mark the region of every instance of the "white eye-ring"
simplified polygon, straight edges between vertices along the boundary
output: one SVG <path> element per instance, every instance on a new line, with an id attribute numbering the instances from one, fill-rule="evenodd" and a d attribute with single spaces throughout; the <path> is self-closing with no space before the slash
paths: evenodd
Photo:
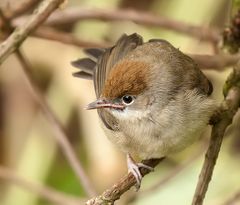
<path id="1" fill-rule="evenodd" d="M 122 101 L 125 105 L 129 105 L 133 103 L 135 98 L 133 96 L 129 95 L 125 95 L 122 97 Z"/>

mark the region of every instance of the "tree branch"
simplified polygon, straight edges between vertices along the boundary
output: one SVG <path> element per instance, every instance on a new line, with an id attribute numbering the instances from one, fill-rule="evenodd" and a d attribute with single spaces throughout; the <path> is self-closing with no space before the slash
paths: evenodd
<path id="1" fill-rule="evenodd" d="M 59 5 L 65 0 L 45 0 L 41 2 L 41 3 L 29 19 L 22 25 L 16 28 L 15 30 L 4 42 L 0 44 L 0 66 L 4 60 L 21 45 L 21 44 L 33 30 L 34 30 L 47 19 L 47 18 L 55 9 L 59 7 Z"/>
<path id="2" fill-rule="evenodd" d="M 91 41 L 88 41 L 82 40 L 69 33 L 59 31 L 50 27 L 41 27 L 34 31 L 33 36 L 46 39 L 56 41 L 67 44 L 72 45 L 83 48 L 94 48 L 92 47 L 98 48 L 98 47 L 102 48 L 110 46 L 109 44 L 105 43 L 99 43 Z"/>
<path id="3" fill-rule="evenodd" d="M 240 58 L 240 55 L 238 54 L 231 55 L 229 54 L 220 54 L 212 55 L 190 54 L 186 54 L 188 55 L 195 60 L 195 62 L 199 65 L 200 69 L 204 69 L 202 70 L 209 69 L 215 69 L 220 71 L 225 69 L 227 67 L 232 66 L 236 64 Z"/>
<path id="4" fill-rule="evenodd" d="M 46 21 L 46 25 L 57 25 L 73 23 L 80 20 L 91 19 L 101 20 L 108 21 L 132 21 L 138 24 L 149 26 L 154 26 L 172 30 L 177 32 L 197 38 L 202 40 L 214 42 L 218 42 L 221 36 L 220 36 L 219 32 L 214 29 L 211 29 L 207 27 L 198 26 L 167 18 L 162 16 L 140 11 L 133 10 L 127 9 L 129 10 L 108 10 L 100 9 L 78 8 L 70 8 L 63 11 L 57 12 Z"/>
<path id="5" fill-rule="evenodd" d="M 66 157 L 72 168 L 79 180 L 80 184 L 82 184 L 87 194 L 91 197 L 96 195 L 94 190 L 86 174 L 71 145 L 68 140 L 68 137 L 63 127 L 63 126 L 49 106 L 45 99 L 42 95 L 35 82 L 32 76 L 30 67 L 31 67 L 23 56 L 19 51 L 16 52 L 17 56 L 22 66 L 25 76 L 30 88 L 32 96 L 39 105 L 46 117 L 49 121 L 55 133 L 55 137 L 61 149 Z"/>
<path id="6" fill-rule="evenodd" d="M 30 182 L 23 178 L 17 175 L 11 170 L 5 167 L 0 166 L 0 177 L 1 179 L 6 181 L 9 182 L 9 181 L 32 192 L 37 193 L 39 196 L 44 198 L 54 203 L 62 205 L 78 205 L 83 204 L 83 199 L 78 198 L 76 197 L 70 196 L 66 194 L 56 191 L 53 189 L 52 188 L 41 185 L 34 184 L 33 182 Z"/>
<path id="7" fill-rule="evenodd" d="M 209 183 L 211 180 L 214 168 L 221 146 L 224 134 L 227 128 L 232 122 L 232 120 L 238 109 L 240 104 L 240 62 L 238 62 L 233 71 L 226 82 L 227 90 L 225 89 L 226 96 L 224 101 L 222 103 L 219 110 L 219 114 L 220 118 L 215 122 L 212 128 L 211 138 L 207 152 L 205 156 L 205 160 L 200 174 L 198 183 L 195 192 L 192 203 L 192 205 L 202 205 L 206 193 L 208 188 Z"/>
<path id="8" fill-rule="evenodd" d="M 120 199 L 121 195 L 123 194 L 136 184 L 136 180 L 132 173 L 130 173 L 120 179 L 119 181 L 110 188 L 106 190 L 100 195 L 87 201 L 86 204 L 87 205 L 102 205 L 109 204 L 113 205 L 116 200 Z M 143 163 L 154 168 L 156 166 L 165 158 L 161 158 L 159 159 L 155 159 L 145 160 L 141 162 Z M 141 171 L 142 176 L 144 176 L 150 172 L 149 170 L 144 168 L 140 168 L 140 173 Z"/>

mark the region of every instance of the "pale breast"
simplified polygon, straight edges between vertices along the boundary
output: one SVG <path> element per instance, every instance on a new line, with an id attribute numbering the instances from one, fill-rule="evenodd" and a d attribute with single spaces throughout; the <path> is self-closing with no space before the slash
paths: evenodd
<path id="1" fill-rule="evenodd" d="M 121 120 L 119 127 L 120 131 L 118 132 L 114 132 L 105 128 L 106 136 L 123 151 L 138 156 L 143 159 L 162 157 L 181 150 L 194 142 L 199 136 L 207 125 L 209 118 L 212 113 L 215 106 L 213 100 L 197 94 L 194 90 L 192 91 L 188 91 L 180 97 L 178 97 L 173 101 L 168 104 L 165 108 L 156 112 L 149 114 L 144 118 L 139 119 L 139 118 L 128 120 Z"/>

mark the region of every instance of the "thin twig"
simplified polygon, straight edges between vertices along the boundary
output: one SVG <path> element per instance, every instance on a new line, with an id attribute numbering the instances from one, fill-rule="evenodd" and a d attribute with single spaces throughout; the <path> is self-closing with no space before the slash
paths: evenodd
<path id="1" fill-rule="evenodd" d="M 41 185 L 34 184 L 34 183 L 27 180 L 22 177 L 19 176 L 10 169 L 5 167 L 0 166 L 0 176 L 1 180 L 3 180 L 7 182 L 10 182 L 37 194 L 41 197 L 46 199 L 54 203 L 56 203 L 62 205 L 78 205 L 83 204 L 83 199 L 77 198 L 79 197 L 74 197 L 61 192 L 59 192 L 49 187 Z"/>
<path id="2" fill-rule="evenodd" d="M 227 87 L 227 91 L 225 90 L 226 95 L 225 99 L 221 105 L 220 110 L 219 108 L 220 114 L 219 112 L 220 119 L 214 123 L 212 130 L 211 137 L 208 149 L 206 154 L 205 159 L 199 178 L 198 182 L 193 199 L 192 205 L 202 205 L 208 188 L 208 186 L 211 180 L 214 168 L 221 146 L 224 134 L 227 128 L 232 122 L 232 120 L 238 109 L 240 104 L 240 62 L 238 62 L 234 69 L 232 73 L 229 77 L 226 83 Z"/>
<path id="3" fill-rule="evenodd" d="M 130 173 L 123 177 L 116 183 L 110 188 L 106 190 L 100 195 L 87 201 L 86 204 L 87 205 L 101 205 L 114 204 L 114 202 L 120 198 L 122 194 L 123 194 L 136 184 L 136 180 L 132 173 Z M 141 161 L 145 164 L 154 168 L 156 166 L 165 158 L 161 158 L 159 159 L 153 159 Z M 144 168 L 140 168 L 140 173 L 141 171 L 142 176 L 144 176 L 150 172 L 149 170 Z"/>
<path id="4" fill-rule="evenodd" d="M 43 112 L 51 124 L 54 132 L 55 132 L 55 137 L 58 143 L 76 175 L 78 177 L 79 181 L 83 186 L 87 194 L 91 197 L 96 195 L 95 191 L 91 185 L 89 180 L 84 170 L 73 149 L 71 145 L 68 140 L 68 137 L 61 123 L 55 115 L 54 113 L 49 106 L 45 99 L 36 85 L 30 71 L 30 67 L 31 67 L 22 54 L 18 51 L 16 53 L 19 60 L 21 64 L 28 83 L 31 90 L 31 94 L 32 94 L 34 98 L 41 108 Z"/>
<path id="5" fill-rule="evenodd" d="M 210 69 L 223 70 L 227 67 L 232 66 L 236 64 L 240 58 L 240 55 L 238 54 L 231 55 L 229 54 L 222 54 L 212 55 L 190 54 L 186 54 L 188 55 L 195 60 L 198 65 L 199 65 L 200 69 Z"/>
<path id="6" fill-rule="evenodd" d="M 22 25 L 16 28 L 14 32 L 2 43 L 0 45 L 0 66 L 4 60 L 13 52 L 16 50 L 32 31 L 36 29 L 39 25 L 43 23 L 53 11 L 59 7 L 59 5 L 65 0 L 45 0 L 41 2 L 41 3 L 37 8 L 30 18 Z"/>
<path id="7" fill-rule="evenodd" d="M 235 193 L 233 197 L 232 197 L 222 204 L 223 205 L 237 205 L 237 201 L 238 203 L 240 200 L 240 190 L 236 193 Z"/>
<path id="8" fill-rule="evenodd" d="M 220 36 L 219 32 L 214 29 L 211 29 L 207 27 L 193 25 L 158 15 L 156 15 L 151 13 L 133 10 L 127 9 L 129 10 L 109 10 L 99 9 L 79 8 L 73 7 L 75 8 L 69 8 L 62 11 L 57 12 L 53 15 L 46 21 L 46 25 L 54 25 L 69 24 L 74 23 L 80 20 L 91 19 L 101 20 L 108 21 L 132 21 L 138 24 L 149 26 L 153 26 L 165 28 L 206 41 L 217 42 L 220 40 Z"/>
<path id="9" fill-rule="evenodd" d="M 50 27 L 40 27 L 32 34 L 33 36 L 50 40 L 56 41 L 67 44 L 77 46 L 82 48 L 82 47 L 86 48 L 91 47 L 91 48 L 96 47 L 96 48 L 100 47 L 102 48 L 107 47 L 110 45 L 106 43 L 99 43 L 92 41 L 88 41 L 82 40 L 69 33 L 59 31 Z"/>

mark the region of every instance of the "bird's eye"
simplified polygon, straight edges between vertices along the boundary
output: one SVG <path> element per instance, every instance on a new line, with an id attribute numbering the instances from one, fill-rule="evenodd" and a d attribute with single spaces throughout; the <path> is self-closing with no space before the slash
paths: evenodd
<path id="1" fill-rule="evenodd" d="M 129 105 L 133 103 L 134 101 L 134 97 L 129 95 L 124 95 L 122 98 L 122 100 L 125 105 Z"/>

